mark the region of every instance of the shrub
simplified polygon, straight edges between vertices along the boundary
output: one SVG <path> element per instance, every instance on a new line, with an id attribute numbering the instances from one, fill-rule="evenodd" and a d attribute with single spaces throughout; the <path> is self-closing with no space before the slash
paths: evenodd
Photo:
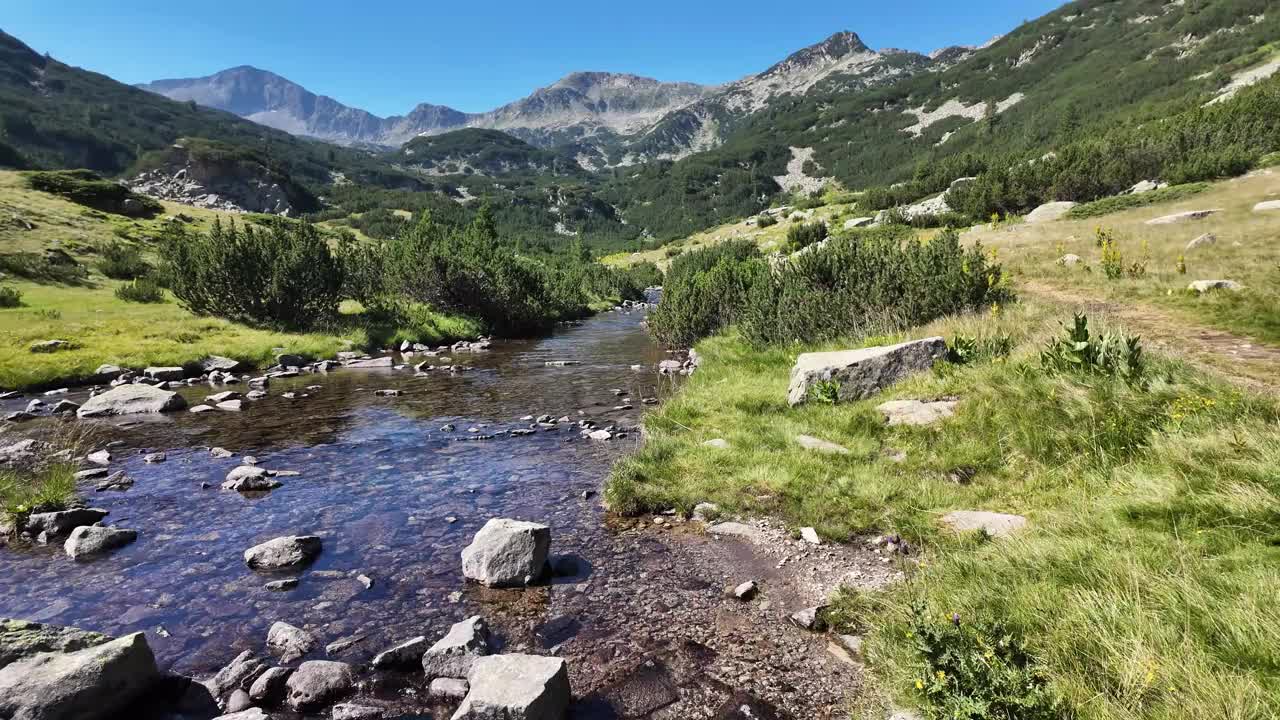
<path id="1" fill-rule="evenodd" d="M 22 305 L 22 294 L 18 289 L 8 286 L 0 286 L 0 308 L 14 308 Z"/>
<path id="2" fill-rule="evenodd" d="M 664 256 L 667 258 L 672 258 L 677 257 L 684 253 L 684 249 L 680 247 L 671 246 L 664 249 Z"/>
<path id="3" fill-rule="evenodd" d="M 665 278 L 663 300 L 649 319 L 650 333 L 663 345 L 673 348 L 691 347 L 696 341 L 734 322 L 744 304 L 751 286 L 768 272 L 766 264 L 754 243 L 744 240 L 735 240 L 689 253 L 674 261 Z"/>
<path id="4" fill-rule="evenodd" d="M 1013 337 L 1005 333 L 982 337 L 959 335 L 954 337 L 948 345 L 948 359 L 952 364 L 963 365 L 986 361 L 1001 360 L 1008 357 L 1012 352 L 1014 345 Z"/>
<path id="5" fill-rule="evenodd" d="M 114 293 L 116 297 L 126 302 L 147 303 L 164 303 L 164 290 L 154 279 L 142 277 L 117 287 Z"/>
<path id="6" fill-rule="evenodd" d="M 114 241 L 102 249 L 98 268 L 106 277 L 121 280 L 131 280 L 142 277 L 150 272 L 151 267 L 142 257 L 141 253 L 134 247 L 118 241 Z"/>
<path id="7" fill-rule="evenodd" d="M 645 288 L 661 286 L 663 282 L 663 273 L 654 263 L 645 261 L 631 266 L 626 270 L 626 274 L 630 277 L 633 283 L 642 290 Z"/>
<path id="8" fill-rule="evenodd" d="M 767 228 L 775 225 L 779 222 L 774 215 L 767 213 L 763 213 L 758 216 L 757 222 L 757 226 L 761 228 Z"/>
<path id="9" fill-rule="evenodd" d="M 824 240 L 828 237 L 828 228 L 825 222 L 817 221 L 816 222 L 797 225 L 790 227 L 787 232 L 787 246 L 790 251 L 794 252 Z"/>
<path id="10" fill-rule="evenodd" d="M 218 316 L 241 322 L 277 326 L 288 329 L 305 329 L 335 318 L 344 283 L 343 268 L 317 230 L 309 224 L 291 223 L 264 230 L 216 223 L 208 233 L 189 233 L 180 228 L 171 228 L 166 232 L 165 275 L 173 293 L 183 305 L 196 314 Z"/>
<path id="11" fill-rule="evenodd" d="M 155 200 L 133 192 L 122 184 L 106 180 L 90 170 L 59 170 L 55 171 L 34 171 L 23 174 L 29 187 L 35 190 L 58 195 L 78 204 L 106 212 L 134 217 L 153 217 L 163 212 L 163 206 Z"/>
<path id="12" fill-rule="evenodd" d="M 83 282 L 89 274 L 85 267 L 75 262 L 52 262 L 48 257 L 33 253 L 0 254 L 0 272 L 38 281 L 74 284 Z"/>
<path id="13" fill-rule="evenodd" d="M 1041 365 L 1047 371 L 1053 373 L 1075 372 L 1122 379 L 1131 385 L 1140 385 L 1145 380 L 1146 368 L 1140 338 L 1113 331 L 1109 331 L 1100 336 L 1093 336 L 1088 326 L 1088 317 L 1077 313 L 1074 317 L 1073 326 L 1066 331 L 1066 335 L 1051 339 L 1041 353 Z"/>
<path id="14" fill-rule="evenodd" d="M 1012 298 L 1003 280 L 1002 267 L 989 261 L 979 246 L 967 250 L 960 245 L 958 233 L 948 230 L 926 243 L 915 238 L 911 230 L 897 225 L 859 233 L 857 238 L 835 238 L 819 251 L 797 256 L 753 286 L 741 315 L 742 335 L 755 346 L 815 342 L 895 330 L 927 322 L 944 315 L 974 310 Z"/>

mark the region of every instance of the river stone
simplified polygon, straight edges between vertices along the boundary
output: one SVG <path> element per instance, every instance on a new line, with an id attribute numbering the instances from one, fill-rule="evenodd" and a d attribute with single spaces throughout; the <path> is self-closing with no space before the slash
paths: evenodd
<path id="1" fill-rule="evenodd" d="M 144 369 L 143 373 L 145 377 L 155 380 L 164 381 L 182 381 L 185 377 L 185 371 L 180 367 L 175 367 L 168 366 L 164 367 L 148 367 Z"/>
<path id="2" fill-rule="evenodd" d="M 1240 283 L 1230 280 L 1203 280 L 1192 282 L 1188 287 L 1188 291 L 1200 294 L 1218 290 L 1235 291 L 1239 291 L 1244 288 Z"/>
<path id="3" fill-rule="evenodd" d="M 891 345 L 854 350 L 801 354 L 791 372 L 788 399 L 790 405 L 795 406 L 805 402 L 812 387 L 821 382 L 835 382 L 839 384 L 838 396 L 841 401 L 864 399 L 914 373 L 927 370 L 947 353 L 946 343 L 940 336 Z"/>
<path id="4" fill-rule="evenodd" d="M 434 699 L 458 700 L 464 698 L 470 688 L 466 680 L 455 678 L 436 678 L 430 682 L 429 689 L 429 696 Z"/>
<path id="5" fill-rule="evenodd" d="M 803 448 L 815 452 L 826 454 L 849 454 L 849 450 L 841 445 L 808 435 L 797 435 L 794 440 Z"/>
<path id="6" fill-rule="evenodd" d="M 1189 242 L 1186 247 L 1187 252 L 1210 246 L 1216 243 L 1217 239 L 1216 235 L 1212 233 L 1206 233 L 1197 237 Z"/>
<path id="7" fill-rule="evenodd" d="M 234 391 L 223 391 L 206 397 L 204 402 L 216 405 L 216 404 L 231 400 L 239 399 L 242 397 L 241 393 Z"/>
<path id="8" fill-rule="evenodd" d="M 230 471 L 221 487 L 225 490 L 229 490 L 241 492 L 253 492 L 270 490 L 280 486 L 280 482 L 271 477 L 266 469 L 256 466 L 245 465 L 234 468 Z"/>
<path id="9" fill-rule="evenodd" d="M 288 707 L 296 711 L 305 711 L 338 699 L 352 691 L 356 681 L 355 673 L 349 664 L 335 661 L 314 660 L 303 662 L 286 681 Z"/>
<path id="10" fill-rule="evenodd" d="M 735 599 L 746 601 L 754 597 L 758 591 L 758 584 L 753 580 L 742 582 L 731 590 L 731 594 Z"/>
<path id="11" fill-rule="evenodd" d="M 277 621 L 270 627 L 267 637 L 267 645 L 268 649 L 278 655 L 282 662 L 288 663 L 303 656 L 315 648 L 316 640 L 311 634 L 295 626 Z"/>
<path id="12" fill-rule="evenodd" d="M 1260 212 L 1280 211 L 1280 200 L 1272 200 L 1260 202 L 1253 207 L 1253 212 L 1262 213 Z"/>
<path id="13" fill-rule="evenodd" d="M 0 668 L 0 717 L 18 720 L 93 720 L 113 717 L 133 700 L 143 697 L 160 678 L 153 654 L 141 632 L 71 652 L 56 651 L 37 653 L 17 659 Z"/>
<path id="14" fill-rule="evenodd" d="M 108 465 L 112 458 L 111 453 L 106 450 L 91 452 L 86 457 L 87 461 L 100 465 Z"/>
<path id="15" fill-rule="evenodd" d="M 885 418 L 889 426 L 907 425 L 912 426 L 924 426 L 932 424 L 949 417 L 953 416 L 958 402 L 954 401 L 946 401 L 926 402 L 918 400 L 900 400 L 883 403 L 876 408 Z"/>
<path id="16" fill-rule="evenodd" d="M 248 549 L 244 553 L 245 563 L 251 568 L 257 570 L 276 570 L 292 568 L 310 563 L 320 554 L 322 546 L 321 538 L 314 536 L 285 536 L 276 538 Z"/>
<path id="17" fill-rule="evenodd" d="M 1060 219 L 1066 215 L 1077 204 L 1073 202 L 1051 202 L 1040 205 L 1036 208 L 1025 217 L 1025 222 L 1029 224 L 1041 223 L 1054 221 Z"/>
<path id="18" fill-rule="evenodd" d="M 203 683 L 213 697 L 221 701 L 236 689 L 242 689 L 249 690 L 258 678 L 268 671 L 267 666 L 250 651 L 246 650 L 241 653 L 211 678 Z"/>
<path id="19" fill-rule="evenodd" d="M 1216 213 L 1220 212 L 1220 209 L 1207 209 L 1205 210 L 1196 210 L 1183 212 L 1159 217 L 1146 221 L 1146 225 L 1159 225 L 1172 224 L 1197 220 L 1207 217 Z"/>
<path id="20" fill-rule="evenodd" d="M 491 654 L 489 627 L 480 616 L 473 616 L 453 625 L 446 635 L 429 648 L 422 657 L 423 670 L 428 680 L 439 677 L 466 678 L 476 659 Z"/>
<path id="21" fill-rule="evenodd" d="M 51 414 L 75 413 L 81 408 L 80 404 L 64 399 L 58 401 L 51 409 Z"/>
<path id="22" fill-rule="evenodd" d="M 807 543 L 814 545 L 822 545 L 822 540 L 814 527 L 802 527 L 800 530 L 801 539 Z"/>
<path id="23" fill-rule="evenodd" d="M 284 367 L 300 367 L 306 365 L 309 359 L 301 355 L 295 354 L 283 353 L 276 355 L 276 361 L 279 366 Z"/>
<path id="24" fill-rule="evenodd" d="M 64 543 L 64 550 L 69 557 L 76 559 L 98 555 L 125 546 L 137 540 L 137 532 L 133 530 L 94 525 L 76 527 Z"/>
<path id="25" fill-rule="evenodd" d="M 493 518 L 475 535 L 471 543 L 461 553 L 464 576 L 490 587 L 510 587 L 527 585 L 541 577 L 545 571 L 551 540 L 551 530 L 547 525 L 502 518 Z"/>
<path id="26" fill-rule="evenodd" d="M 372 666 L 377 669 L 383 669 L 414 665 L 419 664 L 428 647 L 426 636 L 418 636 L 375 655 L 372 661 Z"/>
<path id="27" fill-rule="evenodd" d="M 392 368 L 394 365 L 393 358 L 389 356 L 374 358 L 360 359 L 349 361 L 344 365 L 348 368 L 361 369 Z"/>
<path id="28" fill-rule="evenodd" d="M 39 535 L 42 531 L 52 536 L 63 536 L 72 532 L 76 527 L 89 526 L 101 521 L 107 516 L 108 511 L 96 508 L 76 508 L 67 510 L 42 513 L 33 513 L 27 519 L 25 526 L 25 531 L 33 535 Z"/>
<path id="29" fill-rule="evenodd" d="M 476 661 L 468 678 L 469 691 L 451 720 L 564 720 L 571 698 L 570 684 L 564 659 L 521 654 L 509 654 L 481 658 Z"/>
<path id="30" fill-rule="evenodd" d="M 249 695 L 249 693 L 242 689 L 237 689 L 232 692 L 227 701 L 226 705 L 226 709 L 229 713 L 234 714 L 248 710 L 253 708 L 253 702 Z"/>
<path id="31" fill-rule="evenodd" d="M 111 364 L 103 364 L 96 369 L 92 380 L 96 382 L 107 383 L 121 376 L 127 371 L 123 368 L 119 366 Z"/>
<path id="32" fill-rule="evenodd" d="M 377 720 L 384 717 L 385 714 L 382 708 L 347 703 L 335 705 L 332 709 L 331 714 L 331 720 Z"/>
<path id="33" fill-rule="evenodd" d="M 223 715 L 213 718 L 213 720 L 270 720 L 271 716 L 260 708 L 254 707 L 248 709 Z"/>
<path id="34" fill-rule="evenodd" d="M 213 406 L 203 405 L 198 405 L 190 407 L 188 412 L 198 414 L 208 412 L 212 412 L 216 410 Z"/>
<path id="35" fill-rule="evenodd" d="M 199 366 L 202 371 L 207 373 L 216 371 L 226 373 L 231 372 L 235 372 L 241 369 L 242 363 L 233 359 L 215 355 L 211 355 L 200 361 Z"/>
<path id="36" fill-rule="evenodd" d="M 995 538 L 1009 537 L 1025 528 L 1028 520 L 1023 516 L 981 511 L 954 511 L 942 517 L 942 522 L 957 532 L 983 531 L 988 535 Z"/>
<path id="37" fill-rule="evenodd" d="M 91 417 L 146 413 L 158 413 L 182 409 L 186 406 L 185 400 L 177 393 L 142 384 L 130 384 L 119 386 L 88 399 L 77 412 L 78 417 Z"/>
<path id="38" fill-rule="evenodd" d="M 789 620 L 792 624 L 802 629 L 814 632 L 820 632 L 826 629 L 827 624 L 825 618 L 827 606 L 815 606 L 798 611 L 790 615 Z"/>
<path id="39" fill-rule="evenodd" d="M 0 669 L 18 660 L 40 653 L 68 653 L 104 644 L 113 640 L 110 636 L 77 628 L 52 625 L 22 620 L 0 619 Z"/>
<path id="40" fill-rule="evenodd" d="M 248 692 L 250 698 L 255 701 L 273 705 L 282 701 L 286 693 L 286 682 L 293 672 L 293 668 L 279 667 L 272 667 L 263 672 L 251 685 Z"/>

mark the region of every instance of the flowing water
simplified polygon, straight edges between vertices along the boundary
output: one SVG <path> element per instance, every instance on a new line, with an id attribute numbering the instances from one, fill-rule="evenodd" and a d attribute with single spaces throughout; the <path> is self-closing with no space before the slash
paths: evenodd
<path id="1" fill-rule="evenodd" d="M 375 652 L 417 634 L 440 635 L 449 623 L 475 610 L 477 588 L 464 589 L 458 554 L 484 522 L 495 515 L 545 522 L 553 527 L 553 553 L 577 553 L 589 568 L 609 539 L 598 497 L 582 498 L 584 491 L 598 491 L 611 463 L 639 438 L 601 442 L 583 438 L 576 426 L 469 442 L 475 435 L 530 425 L 520 417 L 543 413 L 633 428 L 639 420 L 642 399 L 669 393 L 672 380 L 655 372 L 663 355 L 642 330 L 642 313 L 611 312 L 537 340 L 499 342 L 489 353 L 459 353 L 454 361 L 475 368 L 464 373 L 348 369 L 273 381 L 268 399 L 245 403 L 244 412 L 185 413 L 102 422 L 98 445 L 115 440 L 111 470 L 124 470 L 137 481 L 127 492 L 87 492 L 89 504 L 109 510 L 107 524 L 138 530 L 137 542 L 93 561 L 72 562 L 59 546 L 0 549 L 0 615 L 81 627 L 116 635 L 144 630 L 162 665 L 186 674 L 210 674 L 242 649 L 260 650 L 268 628 L 276 620 L 324 629 L 324 639 L 364 637 L 343 660 L 364 661 Z M 297 573 L 273 577 L 248 570 L 242 551 L 275 536 L 313 533 L 323 538 L 323 552 L 312 566 Z M 219 489 L 222 479 L 249 454 L 267 469 L 294 471 L 278 489 L 254 498 Z M 287 593 L 267 590 L 267 580 L 298 576 L 300 587 Z M 195 386 L 182 391 L 192 405 L 222 387 Z M 146 464 L 142 452 L 167 452 L 165 462 Z M 237 456 L 218 460 L 208 450 L 217 445 Z M 578 366 L 548 367 L 554 360 L 576 360 Z M 375 396 L 380 389 L 400 389 L 399 397 Z M 308 397 L 282 398 L 290 390 Z M 613 410 L 625 402 L 635 409 Z"/>

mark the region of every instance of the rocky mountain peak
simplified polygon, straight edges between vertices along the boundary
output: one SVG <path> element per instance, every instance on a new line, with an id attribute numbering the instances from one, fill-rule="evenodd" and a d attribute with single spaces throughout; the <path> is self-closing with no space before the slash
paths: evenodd
<path id="1" fill-rule="evenodd" d="M 760 77 L 771 77 L 781 75 L 791 75 L 816 71 L 839 63 L 855 55 L 874 54 L 855 32 L 841 31 L 818 43 L 796 51 L 780 62 L 761 73 Z"/>

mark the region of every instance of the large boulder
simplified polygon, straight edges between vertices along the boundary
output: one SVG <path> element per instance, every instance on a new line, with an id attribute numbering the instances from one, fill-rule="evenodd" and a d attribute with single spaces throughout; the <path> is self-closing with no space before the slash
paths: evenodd
<path id="1" fill-rule="evenodd" d="M 322 543 L 321 538 L 314 536 L 287 536 L 276 538 L 248 549 L 244 553 L 244 560 L 249 567 L 256 570 L 279 570 L 292 568 L 307 564 L 314 560 L 321 553 Z"/>
<path id="2" fill-rule="evenodd" d="M 446 635 L 425 652 L 422 658 L 423 670 L 428 680 L 439 677 L 456 678 L 466 678 L 477 658 L 489 655 L 491 651 L 489 630 L 484 620 L 477 615 L 454 624 Z"/>
<path id="3" fill-rule="evenodd" d="M 221 701 L 236 690 L 250 690 L 261 676 L 268 671 L 267 665 L 250 651 L 246 650 L 241 653 L 211 678 L 203 683 L 213 697 Z"/>
<path id="4" fill-rule="evenodd" d="M 490 587 L 510 587 L 527 585 L 544 575 L 551 541 L 551 530 L 546 525 L 509 519 L 491 518 L 461 553 L 464 576 Z"/>
<path id="5" fill-rule="evenodd" d="M 316 647 L 316 640 L 311 634 L 302 629 L 284 622 L 275 622 L 268 631 L 267 642 L 268 649 L 279 656 L 282 662 L 289 663 L 307 654 Z"/>
<path id="6" fill-rule="evenodd" d="M 21 620 L 0 619 L 0 669 L 18 660 L 40 653 L 68 653 L 104 644 L 113 640 L 110 636 L 76 628 L 51 625 Z"/>
<path id="7" fill-rule="evenodd" d="M 25 531 L 33 536 L 38 535 L 42 532 L 49 536 L 64 536 L 69 534 L 78 527 L 92 525 L 104 519 L 107 515 L 108 511 L 96 508 L 75 508 L 67 510 L 31 514 L 26 520 Z"/>
<path id="8" fill-rule="evenodd" d="M 469 691 L 451 720 L 564 720 L 572 697 L 564 659 L 520 654 L 488 656 L 476 661 L 469 676 Z"/>
<path id="9" fill-rule="evenodd" d="M 143 373 L 145 377 L 155 380 L 162 381 L 182 381 L 185 377 L 185 370 L 181 367 L 169 366 L 163 367 L 148 367 L 144 369 Z"/>
<path id="10" fill-rule="evenodd" d="M 357 369 L 363 369 L 392 368 L 394 365 L 393 357 L 388 356 L 383 357 L 353 360 L 346 363 L 345 367 Z"/>
<path id="11" fill-rule="evenodd" d="M 1073 202 L 1051 202 L 1040 205 L 1025 217 L 1025 222 L 1031 224 L 1050 222 L 1060 219 L 1066 215 L 1069 211 L 1077 205 Z"/>
<path id="12" fill-rule="evenodd" d="M 137 532 L 133 530 L 95 525 L 75 527 L 63 545 L 67 555 L 74 559 L 80 559 L 96 556 L 132 543 L 137 539 Z"/>
<path id="13" fill-rule="evenodd" d="M 153 654 L 143 634 L 136 633 L 114 640 L 109 639 L 78 649 L 54 645 L 11 660 L 0 669 L 0 717 L 16 720 L 93 720 L 113 717 L 131 702 L 144 696 L 160 678 Z M 7 635 L 12 622 L 5 622 L 0 636 Z"/>
<path id="14" fill-rule="evenodd" d="M 89 399 L 77 410 L 77 415 L 82 418 L 89 417 L 146 413 L 158 413 L 183 409 L 187 403 L 180 394 L 143 384 L 130 384 L 119 386 Z"/>
<path id="15" fill-rule="evenodd" d="M 947 353 L 947 345 L 942 337 L 933 337 L 894 345 L 842 351 L 801 354 L 792 370 L 788 392 L 788 403 L 794 407 L 806 401 L 812 389 L 820 383 L 835 382 L 838 387 L 838 399 L 844 401 L 864 399 L 916 372 L 927 370 Z"/>
<path id="16" fill-rule="evenodd" d="M 1220 209 L 1208 209 L 1204 210 L 1196 210 L 1183 212 L 1159 217 L 1146 221 L 1146 225 L 1158 225 L 1173 224 L 1198 220 L 1205 218 L 1221 211 Z"/>
<path id="17" fill-rule="evenodd" d="M 350 664 L 333 661 L 308 661 L 301 664 L 289 677 L 286 683 L 288 707 L 296 711 L 306 711 L 342 698 L 353 690 L 356 682 L 355 672 Z"/>

